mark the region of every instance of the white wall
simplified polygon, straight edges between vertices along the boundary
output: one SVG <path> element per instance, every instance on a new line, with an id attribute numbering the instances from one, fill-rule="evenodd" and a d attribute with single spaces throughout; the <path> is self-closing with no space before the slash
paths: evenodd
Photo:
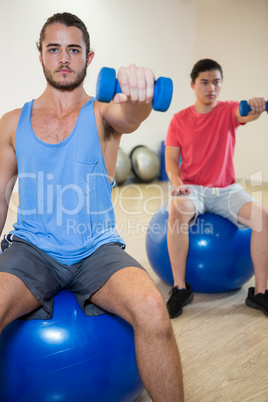
<path id="1" fill-rule="evenodd" d="M 150 117 L 135 134 L 127 136 L 122 140 L 122 148 L 128 153 L 136 144 L 145 144 L 156 150 L 160 150 L 160 142 L 165 139 L 167 127 L 174 112 L 179 108 L 190 101 L 190 92 L 187 80 L 185 80 L 192 63 L 194 46 L 195 6 L 195 1 L 189 0 L 137 0 L 133 1 L 125 0 L 77 0 L 73 3 L 60 0 L 10 0 L 6 2 L 0 0 L 0 9 L 1 21 L 0 28 L 0 43 L 2 50 L 0 68 L 1 82 L 0 115 L 11 109 L 21 106 L 26 101 L 36 97 L 44 90 L 45 83 L 35 44 L 39 37 L 40 30 L 47 18 L 56 12 L 68 11 L 76 14 L 86 23 L 91 36 L 91 46 L 95 53 L 95 58 L 88 70 L 85 86 L 89 94 L 95 95 L 95 90 L 97 75 L 102 66 L 116 67 L 133 63 L 152 68 L 156 76 L 170 76 L 174 81 L 174 95 L 172 105 L 167 113 L 152 112 Z"/>
<path id="2" fill-rule="evenodd" d="M 201 58 L 207 57 L 214 58 L 222 64 L 224 72 L 224 83 L 221 99 L 247 99 L 253 96 L 267 96 L 267 74 L 268 0 L 132 0 L 78 0 L 71 2 L 60 0 L 0 0 L 0 13 L 1 17 L 0 32 L 1 57 L 0 68 L 1 84 L 0 107 L 0 115 L 12 109 L 23 106 L 24 102 L 39 96 L 45 87 L 45 82 L 39 61 L 35 43 L 39 38 L 40 29 L 47 18 L 56 12 L 68 11 L 77 14 L 86 24 L 91 35 L 91 45 L 96 54 L 93 62 L 89 68 L 85 86 L 90 95 L 95 95 L 95 86 L 98 73 L 102 66 L 117 67 L 133 63 L 151 67 L 157 77 L 161 75 L 172 77 L 174 84 L 174 94 L 170 109 L 165 113 L 153 112 L 147 121 L 133 134 L 124 137 L 121 144 L 122 148 L 128 153 L 135 145 L 144 144 L 156 151 L 160 150 L 160 142 L 164 140 L 169 122 L 175 112 L 190 105 L 194 101 L 189 75 L 194 62 Z M 267 128 L 268 124 L 267 116 L 263 115 L 258 121 L 239 129 L 239 133 L 235 160 L 237 176 L 249 178 L 256 172 L 261 172 L 264 181 L 268 182 L 267 146 L 268 142 Z"/>
<path id="3" fill-rule="evenodd" d="M 201 0 L 197 1 L 194 58 L 194 63 L 201 58 L 209 57 L 217 60 L 223 67 L 224 80 L 220 100 L 241 100 L 259 96 L 268 98 L 268 52 L 267 48 L 268 38 L 268 0 Z M 238 129 L 235 159 L 236 178 L 244 179 L 248 182 L 247 186 L 254 185 L 257 178 L 268 183 L 268 116 L 265 112 L 258 120 Z"/>

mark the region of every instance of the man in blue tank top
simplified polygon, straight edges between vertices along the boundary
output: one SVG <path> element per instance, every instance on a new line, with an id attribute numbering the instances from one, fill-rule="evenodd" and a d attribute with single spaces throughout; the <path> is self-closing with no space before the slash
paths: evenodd
<path id="1" fill-rule="evenodd" d="M 122 91 L 109 103 L 102 103 L 86 94 L 83 84 L 87 69 L 95 55 L 90 49 L 89 35 L 83 22 L 71 13 L 54 14 L 42 28 L 38 45 L 39 57 L 47 83 L 46 89 L 39 98 L 25 104 L 23 108 L 12 111 L 3 116 L 0 122 L 0 228 L 2 233 L 8 210 L 8 204 L 13 188 L 14 178 L 18 174 L 19 190 L 19 204 L 17 218 L 14 228 L 2 241 L 3 252 L 0 256 L 0 332 L 17 317 L 49 319 L 53 313 L 53 297 L 64 287 L 75 294 L 79 304 L 87 315 L 99 315 L 105 311 L 121 316 L 134 327 L 137 360 L 141 377 L 145 387 L 154 401 L 183 401 L 182 375 L 179 354 L 164 301 L 150 277 L 138 262 L 124 251 L 124 242 L 115 229 L 115 221 L 111 195 L 115 174 L 117 154 L 122 134 L 134 132 L 150 114 L 154 88 L 154 75 L 150 69 L 138 68 L 134 65 L 119 69 L 118 78 Z"/>

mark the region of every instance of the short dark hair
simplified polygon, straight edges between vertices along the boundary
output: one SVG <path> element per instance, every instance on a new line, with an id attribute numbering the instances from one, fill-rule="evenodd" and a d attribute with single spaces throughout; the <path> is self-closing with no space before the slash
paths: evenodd
<path id="1" fill-rule="evenodd" d="M 218 70 L 220 71 L 222 79 L 223 77 L 222 67 L 215 61 L 210 59 L 201 59 L 203 60 L 199 60 L 194 66 L 191 72 L 190 76 L 193 83 L 195 83 L 196 78 L 198 77 L 199 73 L 207 71 Z"/>
<path id="2" fill-rule="evenodd" d="M 50 25 L 55 23 L 59 23 L 64 25 L 68 27 L 74 26 L 81 30 L 83 35 L 84 42 L 85 40 L 87 56 L 89 54 L 90 50 L 90 37 L 87 29 L 84 23 L 76 16 L 70 13 L 66 12 L 62 13 L 57 13 L 47 19 L 41 30 L 39 40 L 36 44 L 39 51 L 42 52 L 42 43 L 45 38 L 45 34 L 46 28 Z"/>

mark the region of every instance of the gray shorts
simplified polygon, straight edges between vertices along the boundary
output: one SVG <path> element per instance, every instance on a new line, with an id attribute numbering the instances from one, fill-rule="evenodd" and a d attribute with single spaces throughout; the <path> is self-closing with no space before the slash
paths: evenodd
<path id="1" fill-rule="evenodd" d="M 238 222 L 238 214 L 241 208 L 246 204 L 250 202 L 259 202 L 249 195 L 239 184 L 236 183 L 224 188 L 211 188 L 194 185 L 186 185 L 192 192 L 187 196 L 181 196 L 191 199 L 194 204 L 196 213 L 190 223 L 190 227 L 194 224 L 197 216 L 206 212 L 210 212 L 226 218 L 240 228 L 244 228 L 246 227 Z"/>
<path id="2" fill-rule="evenodd" d="M 53 313 L 53 298 L 61 289 L 66 289 L 72 292 L 75 296 L 79 305 L 86 315 L 91 316 L 100 315 L 106 313 L 101 309 L 88 301 L 89 297 L 102 287 L 113 274 L 121 269 L 132 266 L 144 269 L 137 261 L 125 252 L 122 245 L 117 243 L 111 243 L 100 246 L 93 254 L 80 262 L 69 266 L 62 264 L 32 244 L 16 236 L 6 235 L 1 245 L 3 251 L 0 255 L 0 272 L 4 272 L 12 274 L 21 279 L 28 288 L 40 302 L 42 306 L 28 315 L 23 317 L 25 319 L 48 319 L 52 317 Z"/>

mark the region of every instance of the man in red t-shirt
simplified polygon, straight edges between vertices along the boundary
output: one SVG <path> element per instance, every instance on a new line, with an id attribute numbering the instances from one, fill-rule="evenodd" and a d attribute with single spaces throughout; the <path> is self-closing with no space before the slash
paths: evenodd
<path id="1" fill-rule="evenodd" d="M 207 211 L 223 216 L 239 227 L 244 226 L 251 227 L 252 231 L 251 242 L 251 255 L 254 267 L 255 277 L 255 287 L 249 288 L 246 304 L 251 307 L 259 309 L 268 317 L 268 293 L 267 289 L 268 266 L 268 210 L 243 190 L 241 186 L 235 183 L 235 176 L 233 160 L 237 126 L 257 119 L 266 108 L 265 98 L 254 98 L 249 100 L 251 111 L 247 117 L 242 117 L 239 112 L 238 102 L 221 102 L 217 100 L 221 90 L 223 77 L 221 65 L 214 61 L 207 58 L 196 63 L 191 73 L 191 86 L 196 95 L 196 101 L 194 105 L 175 114 L 172 119 L 168 131 L 166 141 L 166 171 L 173 185 L 172 198 L 170 205 L 168 231 L 167 235 L 168 247 L 174 280 L 174 286 L 170 292 L 170 297 L 167 303 L 170 318 L 178 317 L 182 312 L 182 307 L 191 302 L 193 298 L 191 285 L 185 282 L 185 273 L 189 239 L 188 226 L 193 224 L 197 216 Z M 179 158 L 182 162 L 179 167 Z"/>

